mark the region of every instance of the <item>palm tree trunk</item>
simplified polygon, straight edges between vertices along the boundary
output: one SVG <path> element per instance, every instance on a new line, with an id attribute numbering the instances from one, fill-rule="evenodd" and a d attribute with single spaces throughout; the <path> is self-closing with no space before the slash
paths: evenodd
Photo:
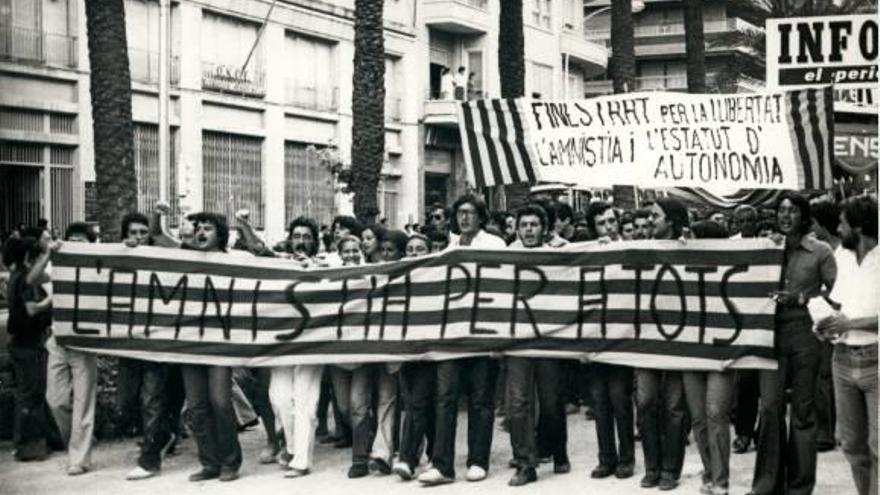
<path id="1" fill-rule="evenodd" d="M 523 0 L 506 0 L 500 10 L 499 21 L 499 43 L 498 54 L 501 98 L 518 98 L 525 95 L 525 70 L 523 16 Z M 494 188 L 492 196 L 493 209 L 497 211 L 507 208 L 509 203 L 515 203 L 528 195 L 528 184 L 517 184 L 507 186 L 501 185 Z"/>
<path id="2" fill-rule="evenodd" d="M 355 47 L 353 81 L 352 110 L 353 116 L 351 158 L 352 183 L 350 185 L 354 193 L 354 212 L 358 220 L 366 224 L 372 223 L 379 212 L 377 192 L 385 150 L 384 104 L 385 100 L 384 74 L 385 68 L 383 30 L 383 0 L 355 0 Z"/>
<path id="3" fill-rule="evenodd" d="M 127 47 L 124 4 L 124 0 L 90 0 L 85 3 L 90 69 L 90 89 L 93 125 L 96 181 L 99 211 L 98 217 L 103 239 L 112 242 L 119 241 L 122 216 L 137 209 L 137 187 L 134 163 L 132 111 L 131 106 L 131 83 Z"/>
<path id="4" fill-rule="evenodd" d="M 623 93 L 633 91 L 635 87 L 635 73 L 634 26 L 631 0 L 612 0 L 611 7 L 611 41 L 612 51 L 610 72 L 612 77 L 614 93 Z"/>
<path id="5" fill-rule="evenodd" d="M 684 19 L 687 66 L 687 84 L 689 93 L 707 93 L 707 87 L 703 17 L 703 9 L 702 0 L 685 0 Z"/>

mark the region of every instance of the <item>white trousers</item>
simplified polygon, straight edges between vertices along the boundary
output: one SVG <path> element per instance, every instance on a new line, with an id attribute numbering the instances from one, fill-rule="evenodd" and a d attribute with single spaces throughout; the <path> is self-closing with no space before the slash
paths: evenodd
<path id="1" fill-rule="evenodd" d="M 63 439 L 68 448 L 68 466 L 91 468 L 91 450 L 93 441 L 97 377 L 97 363 L 95 355 L 66 348 L 57 344 L 53 335 L 48 339 L 46 346 L 48 353 L 46 399 Z"/>
<path id="2" fill-rule="evenodd" d="M 307 470 L 311 467 L 315 445 L 315 432 L 317 425 L 317 407 L 320 395 L 323 365 L 297 365 L 293 366 L 272 368 L 269 394 L 273 409 L 284 430 L 287 452 L 294 457 L 289 466 L 294 469 Z"/>

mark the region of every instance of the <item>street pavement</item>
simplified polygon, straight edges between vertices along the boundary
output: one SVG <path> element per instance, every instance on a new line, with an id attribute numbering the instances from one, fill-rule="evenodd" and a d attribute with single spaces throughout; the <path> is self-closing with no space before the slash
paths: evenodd
<path id="1" fill-rule="evenodd" d="M 194 441 L 190 438 L 180 444 L 177 455 L 166 459 L 160 476 L 137 482 L 125 481 L 125 474 L 135 465 L 138 449 L 135 439 L 97 444 L 93 452 L 94 471 L 78 477 L 66 476 L 65 453 L 57 453 L 41 463 L 14 463 L 11 442 L 0 443 L 0 494 L 103 495 L 139 495 L 270 494 L 285 495 L 308 494 L 395 495 L 429 490 L 431 495 L 458 494 L 531 494 L 562 493 L 567 495 L 584 494 L 646 494 L 656 491 L 639 488 L 638 482 L 643 473 L 640 445 L 636 444 L 637 456 L 636 476 L 626 480 L 609 479 L 594 480 L 588 477 L 597 460 L 597 448 L 594 422 L 585 420 L 582 414 L 568 416 L 569 448 L 573 468 L 570 474 L 553 475 L 552 464 L 541 465 L 538 471 L 539 481 L 519 488 L 508 488 L 507 482 L 513 471 L 506 466 L 511 454 L 508 434 L 496 428 L 492 451 L 492 463 L 487 481 L 471 484 L 464 479 L 466 448 L 466 414 L 462 413 L 459 422 L 456 456 L 457 483 L 431 488 L 421 488 L 417 481 L 403 482 L 393 475 L 385 477 L 375 475 L 350 481 L 346 476 L 350 460 L 350 450 L 338 450 L 322 445 L 317 446 L 312 474 L 300 479 L 285 479 L 277 465 L 259 465 L 256 458 L 264 440 L 262 429 L 256 428 L 240 435 L 245 458 L 239 481 L 224 483 L 213 481 L 193 483 L 187 481 L 187 476 L 198 469 Z M 856 493 L 845 458 L 839 448 L 829 453 L 819 454 L 816 494 L 848 495 Z M 731 456 L 731 495 L 743 495 L 749 490 L 756 455 L 753 449 L 748 454 Z M 688 446 L 680 488 L 672 493 L 690 495 L 699 493 L 701 464 L 694 443 Z"/>

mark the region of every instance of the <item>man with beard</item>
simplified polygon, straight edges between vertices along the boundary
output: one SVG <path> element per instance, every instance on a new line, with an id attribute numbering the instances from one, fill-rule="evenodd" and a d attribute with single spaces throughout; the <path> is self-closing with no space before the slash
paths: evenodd
<path id="1" fill-rule="evenodd" d="M 831 248 L 808 234 L 812 224 L 810 204 L 802 196 L 792 193 L 785 193 L 777 204 L 777 221 L 780 231 L 785 237 L 785 247 L 781 289 L 772 295 L 777 304 L 776 319 L 776 348 L 778 370 L 759 370 L 760 404 L 760 425 L 758 434 L 756 462 L 751 494 L 762 495 L 774 493 L 811 494 L 815 485 L 816 461 L 816 425 L 815 394 L 819 363 L 819 342 L 812 332 L 813 323 L 806 307 L 807 302 L 822 290 L 833 286 L 837 271 Z M 791 382 L 791 426 L 787 433 L 785 427 L 786 385 Z"/>
<path id="2" fill-rule="evenodd" d="M 838 277 L 829 298 L 842 306 L 837 313 L 818 322 L 816 331 L 836 344 L 833 357 L 834 387 L 837 412 L 837 426 L 844 453 L 851 466 L 852 473 L 859 495 L 878 494 L 877 422 L 878 418 L 878 313 L 880 309 L 880 292 L 877 287 L 880 276 L 880 260 L 877 249 L 878 235 L 878 205 L 876 199 L 868 197 L 855 197 L 847 200 L 843 205 L 838 229 L 844 250 L 836 253 Z"/>
<path id="3" fill-rule="evenodd" d="M 566 473 L 571 470 L 567 452 L 567 427 L 564 403 L 560 388 L 561 374 L 560 359 L 515 357 L 506 357 L 506 372 L 507 418 L 510 429 L 510 437 L 516 473 L 509 481 L 509 486 L 521 486 L 537 480 L 536 470 L 538 455 L 534 401 L 537 390 L 542 427 L 543 442 L 553 448 L 554 473 Z M 539 205 L 528 205 L 517 211 L 517 229 L 518 239 L 509 247 L 530 249 L 542 247 L 548 224 L 546 212 Z"/>

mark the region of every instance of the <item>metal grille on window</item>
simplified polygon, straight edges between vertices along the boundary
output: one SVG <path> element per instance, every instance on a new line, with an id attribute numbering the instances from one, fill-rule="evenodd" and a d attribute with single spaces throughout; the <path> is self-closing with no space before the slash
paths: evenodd
<path id="1" fill-rule="evenodd" d="M 52 213 L 51 218 L 53 227 L 58 229 L 62 233 L 73 220 L 72 215 L 73 193 L 72 168 L 64 167 L 51 167 L 51 191 L 52 195 L 51 204 Z"/>
<path id="2" fill-rule="evenodd" d="M 8 165 L 0 162 L 0 231 L 7 233 L 20 224 L 27 226 L 35 226 L 41 215 L 41 192 L 42 186 L 40 178 L 41 169 L 37 167 Z"/>
<path id="3" fill-rule="evenodd" d="M 158 126 L 149 124 L 143 124 L 135 123 L 134 128 L 134 147 L 135 167 L 138 189 L 138 211 L 148 213 L 152 211 L 159 198 L 159 173 Z M 177 134 L 173 128 L 170 134 L 169 147 L 170 152 L 168 176 L 168 190 L 167 197 L 172 210 L 169 219 L 170 226 L 177 226 L 179 218 L 179 197 L 177 193 L 176 167 L 177 147 Z"/>
<path id="4" fill-rule="evenodd" d="M 23 109 L 5 107 L 0 109 L 0 128 L 5 129 L 32 132 L 44 132 L 43 112 Z"/>
<path id="5" fill-rule="evenodd" d="M 313 218 L 320 224 L 331 224 L 334 213 L 334 188 L 332 175 L 330 171 L 321 161 L 318 148 L 313 145 L 294 142 L 285 142 L 285 199 L 286 219 L 287 223 L 299 216 L 305 216 Z"/>
<path id="6" fill-rule="evenodd" d="M 233 222 L 235 212 L 240 209 L 249 209 L 252 224 L 257 228 L 264 228 L 264 208 L 262 192 L 262 140 L 258 138 L 207 131 L 203 133 L 203 164 L 204 210 L 226 215 L 229 222 Z"/>

